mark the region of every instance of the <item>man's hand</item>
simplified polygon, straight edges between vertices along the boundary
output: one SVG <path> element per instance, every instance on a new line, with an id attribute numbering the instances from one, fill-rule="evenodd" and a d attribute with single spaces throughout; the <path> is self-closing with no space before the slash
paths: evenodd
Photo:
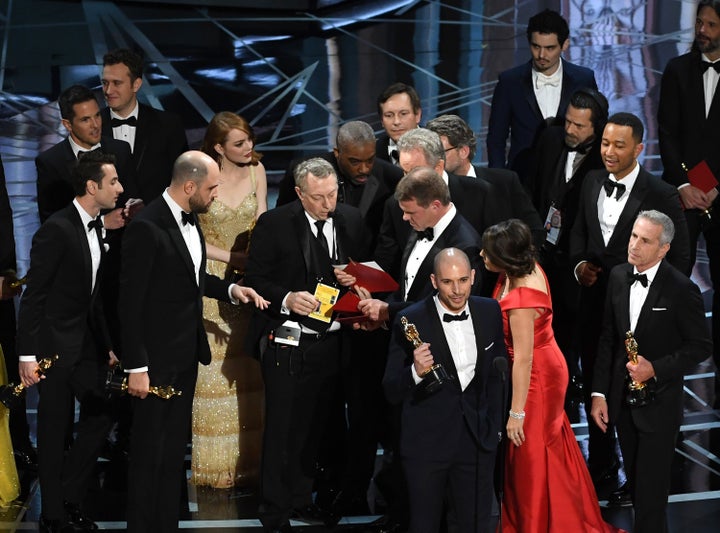
<path id="1" fill-rule="evenodd" d="M 105 228 L 110 230 L 117 229 L 124 227 L 126 223 L 126 219 L 123 215 L 124 208 L 117 208 L 103 215 L 103 224 Z"/>
<path id="2" fill-rule="evenodd" d="M 286 307 L 295 313 L 304 316 L 308 315 L 317 309 L 320 303 L 313 295 L 306 291 L 290 292 L 286 300 Z"/>
<path id="3" fill-rule="evenodd" d="M 371 320 L 377 322 L 383 322 L 389 320 L 389 307 L 386 302 L 376 299 L 371 298 L 361 300 L 358 304 L 358 309 Z"/>
<path id="4" fill-rule="evenodd" d="M 638 363 L 634 365 L 631 361 L 626 364 L 626 368 L 631 378 L 638 383 L 642 383 L 651 379 L 656 375 L 652 363 L 638 354 Z"/>
<path id="5" fill-rule="evenodd" d="M 113 350 L 110 350 L 109 353 L 108 363 L 111 368 L 112 368 L 119 363 L 119 360 L 116 355 L 115 355 Z"/>
<path id="6" fill-rule="evenodd" d="M 352 287 L 357 283 L 357 279 L 353 276 L 346 273 L 343 269 L 334 268 L 334 274 L 337 280 L 342 286 L 347 287 Z"/>
<path id="7" fill-rule="evenodd" d="M 234 284 L 232 287 L 232 294 L 234 298 L 244 303 L 252 302 L 258 309 L 266 309 L 270 302 L 263 298 L 252 288 Z"/>
<path id="8" fill-rule="evenodd" d="M 602 268 L 587 261 L 583 261 L 577 266 L 576 271 L 578 282 L 583 286 L 590 287 L 596 283 L 599 275 L 602 270 Z"/>
<path id="9" fill-rule="evenodd" d="M 683 205 L 686 209 L 699 209 L 704 210 L 709 208 L 713 202 L 708 195 L 698 188 L 691 185 L 687 185 L 677 189 Z M 713 189 L 714 192 L 713 197 L 717 196 L 717 191 Z"/>
<path id="10" fill-rule="evenodd" d="M 423 343 L 413 351 L 414 365 L 416 373 L 421 377 L 430 370 L 434 363 L 434 359 L 430 350 L 430 344 L 426 343 Z"/>
<path id="11" fill-rule="evenodd" d="M 45 376 L 37 372 L 38 366 L 37 362 L 33 361 L 21 361 L 19 364 L 19 374 L 22 384 L 26 387 L 30 387 L 38 383 L 41 379 L 45 379 Z"/>
<path id="12" fill-rule="evenodd" d="M 591 412 L 591 417 L 604 434 L 607 430 L 607 428 L 609 421 L 608 408 L 606 399 L 599 396 L 592 397 Z"/>
<path id="13" fill-rule="evenodd" d="M 125 205 L 122 209 L 122 215 L 126 223 L 130 222 L 135 215 L 146 206 L 141 199 L 132 198 L 128 199 Z"/>
<path id="14" fill-rule="evenodd" d="M 15 296 L 20 294 L 22 290 L 21 286 L 13 288 L 9 285 L 13 282 L 16 281 L 16 277 L 12 276 L 0 276 L 0 300 L 4 300 L 13 298 Z"/>
<path id="15" fill-rule="evenodd" d="M 150 381 L 148 372 L 128 373 L 128 393 L 133 396 L 139 397 L 141 399 L 145 399 L 149 393 Z"/>

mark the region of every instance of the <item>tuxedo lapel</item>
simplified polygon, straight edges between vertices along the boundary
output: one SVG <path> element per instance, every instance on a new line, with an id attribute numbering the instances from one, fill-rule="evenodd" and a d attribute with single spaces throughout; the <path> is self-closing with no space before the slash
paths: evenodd
<path id="1" fill-rule="evenodd" d="M 137 126 L 135 129 L 135 138 L 132 153 L 132 158 L 135 166 L 135 170 L 138 171 L 140 167 L 150 139 L 150 133 L 152 118 L 150 115 L 151 112 L 144 106 L 140 106 L 138 111 Z"/>
<path id="2" fill-rule="evenodd" d="M 636 216 L 647 193 L 648 188 L 647 177 L 644 173 L 642 167 L 639 174 L 621 214 L 611 237 L 606 248 L 620 247 L 621 248 L 627 247 L 627 242 L 616 242 L 621 236 L 625 236 L 630 233 L 624 230 L 629 227 L 631 228 L 634 223 Z"/>
<path id="3" fill-rule="evenodd" d="M 431 351 L 433 356 L 434 364 L 442 364 L 448 375 L 456 378 L 458 373 L 447 341 L 440 317 L 436 308 L 434 298 L 428 297 L 426 300 L 426 312 L 430 323 L 431 331 L 428 338 L 435 339 L 440 339 L 441 343 L 433 342 Z M 459 379 L 453 379 L 454 386 L 459 387 Z M 422 331 L 420 333 L 422 340 Z"/>
<path id="4" fill-rule="evenodd" d="M 468 304 L 470 308 L 475 338 L 475 342 L 477 349 L 477 356 L 475 368 L 475 379 L 480 380 L 484 366 L 485 351 L 484 349 L 487 345 L 487 341 L 485 335 L 485 331 L 482 325 L 481 319 L 482 319 L 479 309 L 473 304 L 472 300 L 469 300 Z M 482 383 L 482 380 L 477 383 Z"/>
<path id="5" fill-rule="evenodd" d="M 629 274 L 633 271 L 633 267 L 627 263 L 623 268 L 623 278 L 620 283 L 619 292 L 619 300 L 621 304 L 618 311 L 618 319 L 621 330 L 621 334 L 624 336 L 625 332 L 629 331 L 631 326 L 630 321 L 629 306 L 630 284 L 626 282 L 627 276 Z"/>
<path id="6" fill-rule="evenodd" d="M 543 120 L 543 116 L 538 104 L 533 87 L 532 69 L 530 61 L 527 64 L 527 69 L 523 77 L 522 89 L 526 100 L 533 114 L 539 119 Z"/>
<path id="7" fill-rule="evenodd" d="M 411 253 L 418 239 L 417 232 L 411 231 L 402 256 L 400 267 L 400 271 L 401 279 L 397 281 L 400 283 L 403 292 L 404 294 L 404 285 L 407 274 L 406 273 L 407 264 Z"/>
<path id="8" fill-rule="evenodd" d="M 363 187 L 363 192 L 358 207 L 361 213 L 362 218 L 365 219 L 369 208 L 372 206 L 373 200 L 380 184 L 379 179 L 373 175 L 370 175 Z"/>
<path id="9" fill-rule="evenodd" d="M 293 225 L 297 234 L 297 241 L 300 246 L 306 272 L 309 273 L 313 271 L 311 245 L 310 239 L 312 235 L 308 222 L 301 204 L 298 200 L 292 216 L 293 221 Z M 278 236 L 278 238 L 283 238 L 282 236 Z"/>
<path id="10" fill-rule="evenodd" d="M 90 250 L 87 237 L 87 228 L 82 224 L 82 220 L 76 208 L 71 203 L 69 217 L 83 253 L 82 252 L 83 270 L 84 268 L 83 282 L 84 290 L 89 294 L 94 293 L 92 282 L 92 263 Z M 95 288 L 97 288 L 99 284 L 96 283 Z"/>
<path id="11" fill-rule="evenodd" d="M 635 330 L 635 337 L 642 336 L 645 331 L 652 327 L 652 320 L 653 308 L 658 307 L 657 303 L 661 295 L 661 289 L 665 281 L 667 269 L 663 260 L 653 281 L 649 286 L 648 293 L 641 310 Z M 651 330 L 648 335 L 652 335 Z"/>
<path id="12" fill-rule="evenodd" d="M 592 235 L 590 240 L 594 240 L 600 243 L 604 242 L 600 225 L 599 215 L 597 207 L 601 188 L 604 180 L 608 175 L 604 173 L 597 176 L 593 183 L 591 184 L 589 197 L 584 200 L 587 202 L 586 209 L 587 213 L 595 213 L 591 224 L 589 224 L 589 231 Z"/>
<path id="13" fill-rule="evenodd" d="M 183 237 L 177 222 L 174 218 L 171 209 L 163 199 L 164 209 L 161 214 L 161 220 L 173 244 L 176 248 L 182 260 L 193 280 L 196 279 L 194 265 L 186 243 Z"/>
<path id="14" fill-rule="evenodd" d="M 336 210 L 333 219 L 333 223 L 335 234 L 335 242 L 337 255 L 336 259 L 338 263 L 343 264 L 347 263 L 349 260 L 346 245 L 349 241 L 345 218 L 340 210 Z"/>

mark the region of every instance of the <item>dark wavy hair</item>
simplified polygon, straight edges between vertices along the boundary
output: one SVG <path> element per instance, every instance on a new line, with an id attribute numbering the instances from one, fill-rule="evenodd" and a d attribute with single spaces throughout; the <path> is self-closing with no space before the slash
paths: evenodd
<path id="1" fill-rule="evenodd" d="M 518 219 L 510 219 L 494 225 L 486 229 L 482 237 L 482 248 L 487 259 L 499 268 L 505 271 L 508 276 L 517 278 L 528 275 L 534 270 L 537 257 L 529 227 L 522 221 Z"/>

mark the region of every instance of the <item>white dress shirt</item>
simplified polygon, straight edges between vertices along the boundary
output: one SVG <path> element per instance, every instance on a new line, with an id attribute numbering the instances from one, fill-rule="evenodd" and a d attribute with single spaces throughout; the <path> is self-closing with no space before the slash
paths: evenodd
<path id="1" fill-rule="evenodd" d="M 112 130 L 114 139 L 124 141 L 128 143 L 132 153 L 134 150 L 134 145 L 137 128 L 126 124 L 111 128 Z M 114 118 L 122 120 L 127 119 L 131 117 L 138 118 L 139 110 L 139 105 L 136 100 L 136 104 L 132 112 L 127 117 L 121 117 L 111 109 L 110 112 L 110 119 Z"/>
<path id="2" fill-rule="evenodd" d="M 560 61 L 557 69 L 552 75 L 548 76 L 533 69 L 532 72 L 533 88 L 536 99 L 544 119 L 555 117 L 557 114 L 561 98 L 563 75 L 562 61 Z"/>
<path id="3" fill-rule="evenodd" d="M 71 135 L 69 135 L 68 138 L 71 148 L 77 160 L 79 152 L 86 152 L 101 148 L 101 143 L 97 143 L 88 149 L 80 146 L 75 142 Z"/>
<path id="4" fill-rule="evenodd" d="M 626 189 L 622 196 L 616 200 L 616 189 L 613 189 L 612 195 L 608 196 L 605 189 L 601 186 L 597 202 L 598 216 L 600 227 L 605 245 L 607 246 L 617 224 L 619 218 L 625 206 L 639 174 L 640 166 L 636 160 L 635 165 L 632 171 L 618 182 L 613 174 L 609 174 L 609 180 L 624 184 Z"/>
<path id="5" fill-rule="evenodd" d="M 708 117 L 710 108 L 714 97 L 720 75 L 713 67 L 706 69 L 703 75 L 704 98 L 706 119 Z M 705 54 L 702 54 L 702 60 L 712 63 L 716 63 L 709 60 Z"/>
<path id="6" fill-rule="evenodd" d="M 635 281 L 630 287 L 629 302 L 630 331 L 635 331 L 640 313 L 647 297 L 650 288 L 659 268 L 660 261 L 657 264 L 647 269 L 642 273 L 647 275 L 648 283 L 646 287 L 642 285 L 639 281 Z M 638 273 L 637 269 L 633 267 L 633 273 L 636 274 Z"/>

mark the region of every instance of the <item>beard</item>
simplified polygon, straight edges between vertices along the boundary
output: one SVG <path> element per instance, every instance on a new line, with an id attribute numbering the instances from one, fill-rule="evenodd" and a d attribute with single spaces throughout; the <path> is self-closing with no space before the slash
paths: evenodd
<path id="1" fill-rule="evenodd" d="M 720 40 L 714 40 L 704 37 L 696 36 L 694 44 L 697 49 L 702 53 L 711 53 L 716 52 L 720 50 Z"/>
<path id="2" fill-rule="evenodd" d="M 212 200 L 205 205 L 200 199 L 194 195 L 189 198 L 189 204 L 191 212 L 197 213 L 198 214 L 202 214 L 207 213 L 212 203 Z"/>

